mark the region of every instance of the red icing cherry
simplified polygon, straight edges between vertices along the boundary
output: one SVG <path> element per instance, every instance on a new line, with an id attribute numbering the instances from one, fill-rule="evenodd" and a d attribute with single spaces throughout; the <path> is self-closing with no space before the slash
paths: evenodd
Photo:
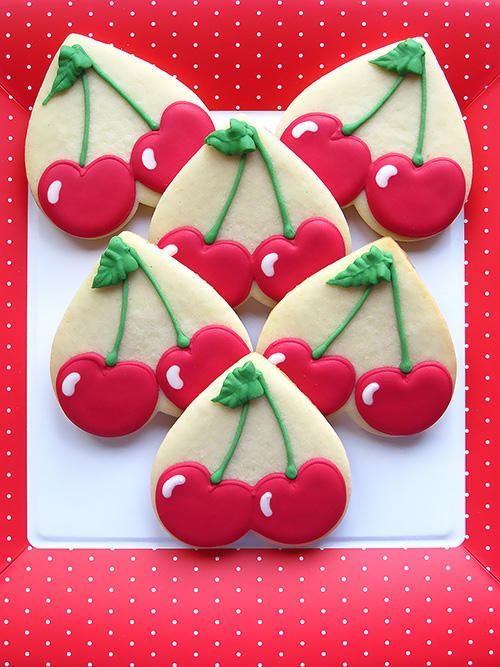
<path id="1" fill-rule="evenodd" d="M 167 349 L 159 360 L 156 370 L 159 385 L 169 400 L 181 409 L 185 409 L 198 395 L 202 391 L 225 370 L 249 352 L 247 344 L 233 331 L 226 327 L 218 325 L 210 325 L 198 330 L 191 338 L 189 347 L 182 349 L 177 346 Z"/>
<path id="2" fill-rule="evenodd" d="M 357 382 L 355 392 L 356 407 L 367 424 L 378 431 L 391 435 L 412 435 L 429 428 L 443 415 L 451 399 L 453 391 L 453 382 L 449 372 L 443 365 L 434 361 L 426 361 L 415 365 L 409 374 L 404 374 L 399 368 L 391 367 L 374 369 L 363 374 Z"/>
<path id="3" fill-rule="evenodd" d="M 324 218 L 310 218 L 300 224 L 293 239 L 287 239 L 281 235 L 274 235 L 261 242 L 253 253 L 254 275 L 257 284 L 266 295 L 275 301 L 279 301 L 288 292 L 305 279 L 322 268 L 336 261 L 345 255 L 346 249 L 344 240 L 337 227 Z"/>
<path id="4" fill-rule="evenodd" d="M 130 165 L 117 156 L 107 155 L 98 158 L 84 167 L 70 160 L 59 160 L 48 166 L 43 173 L 38 184 L 38 196 L 41 207 L 52 222 L 65 232 L 81 238 L 96 238 L 108 235 L 122 226 L 132 212 L 136 197 L 136 186 Z"/>
<path id="5" fill-rule="evenodd" d="M 158 243 L 159 248 L 166 248 L 172 256 L 198 274 L 214 287 L 217 291 L 231 306 L 235 307 L 243 302 L 249 294 L 253 280 L 253 268 L 250 254 L 244 246 L 235 241 L 225 240 L 217 241 L 211 244 L 206 244 L 200 231 L 188 226 L 175 229 L 162 237 Z"/>
<path id="6" fill-rule="evenodd" d="M 215 485 L 210 482 L 210 474 L 206 467 L 197 462 L 187 462 L 171 466 L 161 474 L 156 487 L 155 501 L 157 513 L 164 527 L 178 539 L 197 547 L 215 547 L 229 544 L 239 539 L 249 530 L 253 506 L 252 489 L 246 483 L 236 480 L 224 480 Z"/>
<path id="7" fill-rule="evenodd" d="M 325 113 L 307 113 L 296 119 L 286 128 L 281 137 L 281 141 L 300 157 L 318 176 L 330 190 L 340 206 L 345 206 L 352 202 L 363 190 L 371 161 L 370 150 L 364 141 L 355 136 L 345 136 L 342 132 L 342 122 L 335 116 Z"/>
<path id="8" fill-rule="evenodd" d="M 295 479 L 291 480 L 282 473 L 274 473 L 266 476 L 257 483 L 254 488 L 255 501 L 252 524 L 252 529 L 267 538 L 283 544 L 304 544 L 320 538 L 332 529 L 342 517 L 346 506 L 347 494 L 344 478 L 336 465 L 327 459 L 318 458 L 309 460 L 301 466 Z"/>
<path id="9" fill-rule="evenodd" d="M 56 392 L 61 406 L 67 417 L 81 429 L 98 436 L 113 437 L 126 435 L 135 431 L 144 425 L 152 416 L 158 400 L 158 385 L 153 370 L 144 363 L 136 361 L 122 361 L 111 367 L 107 366 L 103 357 L 96 353 L 90 352 L 74 356 L 59 369 L 56 381 Z"/>
<path id="10" fill-rule="evenodd" d="M 463 207 L 466 189 L 465 178 L 461 168 L 456 162 L 448 158 L 434 158 L 417 167 L 407 155 L 392 153 L 380 157 L 371 165 L 365 187 L 368 204 L 372 213 L 379 224 L 390 231 L 399 235 L 415 238 L 432 236 L 440 232 L 453 222 Z"/>
<path id="11" fill-rule="evenodd" d="M 306 342 L 297 338 L 284 338 L 272 342 L 263 354 L 286 374 L 296 385 L 316 406 L 323 414 L 328 415 L 337 411 L 345 404 L 352 392 L 355 382 L 355 371 L 351 363 L 343 357 L 335 355 L 325 355 L 318 359 L 312 358 L 312 350 Z"/>
<path id="12" fill-rule="evenodd" d="M 215 129 L 212 120 L 206 111 L 193 103 L 180 101 L 169 105 L 163 112 L 158 130 L 148 132 L 140 137 L 136 142 L 132 150 L 130 161 L 136 179 L 156 192 L 162 193 L 185 164 L 201 147 L 206 136 Z"/>

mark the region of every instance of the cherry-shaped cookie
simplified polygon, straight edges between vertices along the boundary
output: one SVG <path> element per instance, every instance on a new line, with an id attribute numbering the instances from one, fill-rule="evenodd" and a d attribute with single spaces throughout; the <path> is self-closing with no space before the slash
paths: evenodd
<path id="1" fill-rule="evenodd" d="M 456 371 L 454 348 L 445 322 L 434 301 L 401 248 L 388 237 L 355 252 L 316 274 L 292 291 L 284 302 L 277 305 L 266 322 L 256 348 L 294 381 L 325 415 L 344 409 L 364 428 L 390 435 L 413 435 L 433 425 L 444 413 L 452 397 Z M 353 370 L 348 376 L 347 367 Z"/>
<path id="2" fill-rule="evenodd" d="M 351 482 L 348 462 L 340 441 L 324 418 L 288 379 L 260 355 L 252 354 L 242 359 L 198 396 L 169 432 L 157 454 L 152 471 L 152 495 L 156 512 L 164 527 L 175 537 L 194 546 L 215 547 L 233 543 L 251 530 L 276 542 L 293 545 L 317 540 L 334 528 L 344 515 L 349 499 Z"/>
<path id="3" fill-rule="evenodd" d="M 78 237 L 95 238 L 109 235 L 124 225 L 133 215 L 139 203 L 155 206 L 163 189 L 159 181 L 169 182 L 201 145 L 205 136 L 214 126 L 198 97 L 175 79 L 151 65 L 113 47 L 79 35 L 69 35 L 50 66 L 33 108 L 26 140 L 26 167 L 31 190 L 47 217 L 63 231 Z M 140 166 L 131 151 L 138 138 L 143 135 L 145 128 L 151 128 L 148 137 L 142 136 L 143 149 L 138 157 Z M 136 186 L 136 178 L 149 187 Z"/>
<path id="4" fill-rule="evenodd" d="M 52 349 L 51 372 L 58 400 L 67 417 L 81 428 L 95 435 L 106 436 L 126 435 L 140 428 L 158 411 L 176 415 L 217 376 L 249 351 L 249 339 L 241 321 L 219 295 L 195 274 L 172 259 L 166 260 L 157 247 L 149 244 L 136 235 L 125 232 L 111 240 L 96 269 L 80 289 L 65 315 L 56 334 Z"/>
<path id="5" fill-rule="evenodd" d="M 356 159 L 354 143 L 344 144 L 347 138 L 363 141 L 370 151 L 373 162 L 366 165 L 365 182 L 356 195 L 353 203 L 364 220 L 378 233 L 388 233 L 397 238 L 413 240 L 438 234 L 453 222 L 463 207 L 471 182 L 471 152 L 462 115 L 441 69 L 428 43 L 423 38 L 409 39 L 362 56 L 342 66 L 315 82 L 295 99 L 284 114 L 277 131 L 284 141 L 304 159 L 334 192 L 338 192 L 360 173 L 360 159 Z M 346 158 L 355 168 L 342 170 L 342 166 L 325 156 L 329 150 L 332 154 L 352 151 L 352 159 Z M 331 139 L 326 140 L 326 127 L 332 128 Z M 328 149 L 322 150 L 326 142 Z"/>
<path id="6" fill-rule="evenodd" d="M 342 212 L 327 189 L 303 162 L 267 131 L 236 118 L 231 120 L 229 129 L 213 131 L 205 140 L 206 145 L 193 157 L 164 194 L 151 222 L 150 240 L 203 277 L 235 308 L 251 294 L 268 305 L 279 300 L 293 287 L 320 268 L 345 255 L 350 250 L 350 237 Z"/>

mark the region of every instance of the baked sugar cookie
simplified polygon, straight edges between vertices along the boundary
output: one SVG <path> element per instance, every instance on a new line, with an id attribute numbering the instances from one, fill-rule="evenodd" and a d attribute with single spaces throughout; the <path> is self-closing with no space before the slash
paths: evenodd
<path id="1" fill-rule="evenodd" d="M 121 227 L 133 216 L 139 202 L 154 207 L 161 194 L 180 169 L 201 146 L 205 137 L 214 127 L 205 107 L 196 95 L 179 81 L 152 65 L 111 46 L 74 33 L 68 36 L 52 61 L 33 107 L 26 140 L 26 165 L 29 184 L 34 197 L 50 220 L 64 231 L 79 237 L 92 238 L 107 236 Z"/>
<path id="2" fill-rule="evenodd" d="M 401 248 L 391 238 L 384 238 L 357 251 L 320 271 L 297 287 L 273 310 L 263 328 L 257 347 L 267 358 L 291 378 L 324 414 L 329 415 L 344 409 L 363 427 L 375 432 L 396 436 L 413 435 L 433 425 L 444 413 L 451 399 L 456 376 L 456 362 L 453 344 L 446 324 L 435 302 Z"/>
<path id="3" fill-rule="evenodd" d="M 342 207 L 353 203 L 364 220 L 380 235 L 389 234 L 397 239 L 414 240 L 435 235 L 445 229 L 460 213 L 470 188 L 472 170 L 471 151 L 461 112 L 443 73 L 428 43 L 421 37 L 381 48 L 349 62 L 314 82 L 293 101 L 281 119 L 277 131 L 283 142 L 300 156 L 321 177 Z"/>
<path id="4" fill-rule="evenodd" d="M 168 433 L 155 458 L 152 474 L 152 497 L 155 510 L 164 527 L 180 540 L 199 547 L 215 547 L 232 543 L 251 530 L 275 542 L 290 545 L 306 543 L 319 539 L 337 525 L 346 511 L 350 495 L 351 481 L 349 465 L 341 441 L 328 423 L 305 396 L 286 377 L 260 355 L 252 354 L 243 358 L 231 369 L 213 382 L 189 407 Z"/>
<path id="5" fill-rule="evenodd" d="M 137 430 L 159 411 L 176 416 L 214 379 L 251 349 L 247 332 L 236 314 L 210 286 L 191 271 L 136 235 L 127 231 L 111 239 L 98 265 L 80 288 L 67 310 L 54 338 L 51 362 L 52 382 L 61 407 L 68 418 L 85 431 L 100 436 L 121 436 Z"/>
<path id="6" fill-rule="evenodd" d="M 347 225 L 341 210 L 328 190 L 308 167 L 269 132 L 239 119 L 231 119 L 229 129 L 215 131 L 206 138 L 206 144 L 190 161 L 172 183 L 162 197 L 152 219 L 149 238 L 204 278 L 233 306 L 240 305 L 250 294 L 267 305 L 278 301 L 292 288 L 317 270 L 350 252 L 350 238 Z"/>

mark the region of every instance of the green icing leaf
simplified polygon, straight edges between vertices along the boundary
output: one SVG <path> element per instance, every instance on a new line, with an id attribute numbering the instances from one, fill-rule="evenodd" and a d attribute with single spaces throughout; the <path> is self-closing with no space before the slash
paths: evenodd
<path id="1" fill-rule="evenodd" d="M 71 46 L 63 45 L 61 48 L 58 63 L 58 69 L 50 92 L 43 102 L 43 105 L 47 104 L 54 95 L 70 88 L 80 76 L 83 71 L 92 67 L 92 61 L 80 45 L 75 44 Z"/>
<path id="2" fill-rule="evenodd" d="M 423 60 L 425 56 L 425 52 L 421 44 L 415 40 L 410 38 L 400 43 L 393 49 L 387 53 L 369 62 L 387 70 L 396 72 L 400 75 L 411 73 L 418 75 L 422 75 L 423 69 Z"/>
<path id="3" fill-rule="evenodd" d="M 369 251 L 363 254 L 333 278 L 327 281 L 327 284 L 345 287 L 375 285 L 384 280 L 391 282 L 391 266 L 393 262 L 393 258 L 391 254 L 382 250 L 375 246 L 372 246 Z"/>
<path id="4" fill-rule="evenodd" d="M 220 391 L 219 395 L 211 400 L 217 402 L 229 407 L 234 408 L 245 404 L 252 400 L 261 396 L 265 393 L 259 379 L 263 374 L 256 369 L 253 363 L 249 361 L 239 368 L 235 369 L 226 376 Z"/>
<path id="5" fill-rule="evenodd" d="M 254 139 L 255 128 L 246 122 L 235 119 L 230 119 L 230 128 L 223 130 L 217 130 L 209 134 L 205 139 L 205 143 L 213 147 L 226 155 L 244 155 L 257 149 Z"/>
<path id="6" fill-rule="evenodd" d="M 115 236 L 110 239 L 108 246 L 101 258 L 100 263 L 92 284 L 92 288 L 99 288 L 117 284 L 125 279 L 129 273 L 136 271 L 139 266 L 132 253 L 132 248 L 122 241 L 121 237 Z"/>

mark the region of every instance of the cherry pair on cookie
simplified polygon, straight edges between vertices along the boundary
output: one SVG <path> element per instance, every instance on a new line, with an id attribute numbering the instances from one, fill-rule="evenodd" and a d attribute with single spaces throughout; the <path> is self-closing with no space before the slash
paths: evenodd
<path id="1" fill-rule="evenodd" d="M 466 185 L 463 170 L 457 162 L 447 157 L 438 157 L 425 161 L 422 156 L 427 112 L 427 87 L 425 50 L 419 42 L 409 39 L 399 43 L 395 49 L 369 62 L 383 69 L 393 71 L 398 75 L 391 87 L 369 112 L 355 122 L 344 124 L 337 116 L 322 112 L 305 113 L 293 120 L 282 133 L 281 140 L 304 160 L 326 184 L 341 206 L 348 206 L 365 190 L 369 208 L 376 221 L 383 227 L 399 236 L 412 238 L 427 237 L 439 233 L 457 217 L 465 201 Z M 419 77 L 421 82 L 421 102 L 419 131 L 416 149 L 412 157 L 402 153 L 390 152 L 373 161 L 369 146 L 353 133 L 377 114 L 408 77 Z"/>
<path id="2" fill-rule="evenodd" d="M 240 415 L 233 439 L 219 467 L 211 474 L 205 465 L 192 461 L 176 463 L 163 470 L 156 481 L 154 500 L 157 514 L 164 527 L 177 538 L 194 546 L 213 547 L 233 543 L 251 530 L 271 540 L 284 544 L 301 544 L 319 539 L 337 524 L 345 512 L 348 496 L 344 467 L 343 472 L 335 462 L 323 457 L 311 457 L 296 469 L 294 450 L 298 452 L 298 443 L 293 444 L 289 433 L 290 425 L 284 417 L 274 392 L 263 373 L 254 363 L 256 354 L 253 359 L 226 375 L 219 394 L 211 400 L 216 404 L 211 410 L 240 410 Z M 269 405 L 278 424 L 286 454 L 286 468 L 284 472 L 272 472 L 265 474 L 253 484 L 227 476 L 226 472 L 238 447 L 262 447 L 261 434 L 270 429 L 264 412 L 257 421 L 260 425 L 258 434 L 248 433 L 246 445 L 239 445 L 244 431 L 250 409 L 257 409 L 259 399 Z M 269 449 L 280 445 L 267 436 L 264 446 Z M 194 423 L 195 405 L 207 400 L 203 394 L 194 404 L 191 416 Z M 156 457 L 161 458 L 163 451 L 167 452 L 170 435 Z M 329 441 L 337 437 L 327 428 L 325 434 Z M 308 418 L 314 433 L 314 419 Z M 263 368 L 272 371 L 267 363 Z M 240 460 L 246 452 L 240 451 Z M 246 455 L 252 459 L 252 451 Z M 329 448 L 323 443 L 324 451 Z M 265 362 L 261 358 L 259 366 Z"/>
<path id="3" fill-rule="evenodd" d="M 164 471 L 158 480 L 155 498 L 158 516 L 166 529 L 183 542 L 200 547 L 215 547 L 233 543 L 252 530 L 269 539 L 282 544 L 303 544 L 319 539 L 336 525 L 345 511 L 346 499 L 346 486 L 339 469 L 330 461 L 318 458 L 310 460 L 301 466 L 295 479 L 290 479 L 283 473 L 271 473 L 252 486 L 237 480 L 224 480 L 217 484 L 212 483 L 209 471 L 202 464 L 191 462 L 176 464 Z"/>
<path id="4" fill-rule="evenodd" d="M 327 285 L 348 288 L 365 287 L 356 303 L 325 341 L 313 349 L 304 339 L 288 337 L 276 339 L 264 349 L 264 355 L 290 377 L 325 416 L 339 411 L 347 402 L 354 390 L 354 405 L 365 424 L 379 432 L 391 435 L 411 435 L 426 429 L 436 422 L 445 411 L 452 397 L 454 383 L 450 372 L 446 366 L 432 358 L 416 364 L 411 364 L 397 271 L 393 254 L 373 245 L 368 252 L 363 253 L 342 271 L 327 281 Z M 400 366 L 383 366 L 366 371 L 357 378 L 355 367 L 349 358 L 336 354 L 327 354 L 328 349 L 355 319 L 374 290 L 381 283 L 390 284 L 401 355 Z M 280 315 L 273 313 L 271 319 Z"/>
<path id="5" fill-rule="evenodd" d="M 287 293 L 311 274 L 345 254 L 345 243 L 338 229 L 327 220 L 319 217 L 308 219 L 301 223 L 291 239 L 281 235 L 274 235 L 262 241 L 252 254 L 240 243 L 230 240 L 221 240 L 208 244 L 199 230 L 192 227 L 180 228 L 168 233 L 158 241 L 158 246 L 197 273 L 213 286 L 231 306 L 236 307 L 245 301 L 249 295 L 254 280 L 266 296 L 277 302 Z"/>
<path id="6" fill-rule="evenodd" d="M 304 167 L 272 137 L 262 140 L 263 133 L 245 121 L 232 118 L 229 129 L 213 131 L 206 139 L 207 171 L 212 160 L 217 156 L 216 166 L 220 165 L 220 156 L 225 156 L 225 168 L 229 172 L 237 157 L 239 162 L 228 196 L 210 228 L 203 234 L 196 226 L 197 220 L 193 220 L 193 225 L 176 226 L 176 220 L 186 215 L 177 209 L 186 200 L 187 186 L 177 180 L 175 193 L 168 189 L 157 209 L 152 222 L 150 238 L 169 254 L 196 272 L 212 285 L 231 306 L 236 307 L 248 298 L 254 281 L 268 300 L 277 301 L 308 276 L 343 256 L 348 249 L 348 231 L 345 225 L 341 233 L 338 225 L 345 222 L 338 207 L 325 190 L 308 171 L 303 175 Z M 262 165 L 270 182 L 281 220 L 282 233 L 271 235 L 250 247 L 234 239 L 219 239 L 219 233 L 238 194 L 249 160 L 252 160 L 252 173 L 255 180 L 255 165 Z M 287 159 L 298 169 L 297 187 L 303 186 L 302 176 L 320 191 L 323 203 L 311 202 L 310 206 L 320 211 L 324 210 L 336 216 L 335 222 L 322 215 L 308 216 L 293 226 L 290 217 L 290 204 L 285 199 L 280 181 L 281 173 L 274 163 Z M 243 237 L 245 233 L 245 226 L 257 226 L 259 222 L 253 220 L 254 212 L 240 209 L 238 214 Z M 192 172 L 193 188 L 197 187 L 194 177 L 203 178 L 193 160 L 183 173 L 187 180 L 188 173 Z M 204 204 L 202 225 L 206 222 L 206 208 Z M 296 204 L 302 204 L 297 195 L 291 200 Z M 252 188 L 251 177 L 247 177 L 247 187 Z M 256 235 L 266 236 L 258 227 Z M 164 233 L 164 227 L 175 227 Z M 203 182 L 197 185 L 203 189 Z"/>
<path id="7" fill-rule="evenodd" d="M 166 107 L 158 124 L 78 45 L 68 46 L 62 45 L 59 58 L 59 68 L 50 93 L 43 102 L 45 106 L 55 95 L 64 91 L 81 78 L 84 95 L 84 127 L 79 161 L 64 159 L 55 161 L 46 168 L 38 182 L 38 199 L 43 210 L 58 227 L 76 236 L 90 238 L 105 236 L 122 226 L 133 213 L 136 205 L 136 181 L 161 194 L 183 166 L 201 146 L 205 137 L 214 127 L 208 113 L 195 104 L 185 101 L 174 102 Z M 91 100 L 88 81 L 88 70 L 93 71 L 119 94 L 151 129 L 137 140 L 132 149 L 129 163 L 116 155 L 104 155 L 87 164 L 87 159 L 91 112 Z"/>
<path id="8" fill-rule="evenodd" d="M 122 436 L 139 429 L 152 417 L 157 407 L 160 388 L 168 400 L 182 411 L 215 378 L 238 359 L 248 353 L 248 346 L 238 334 L 229 327 L 221 325 L 207 325 L 200 328 L 189 338 L 185 335 L 164 292 L 147 263 L 136 249 L 125 243 L 121 237 L 113 237 L 103 255 L 93 283 L 93 288 L 102 288 L 121 284 L 122 294 L 120 319 L 114 344 L 110 352 L 104 356 L 93 351 L 79 353 L 67 360 L 58 370 L 55 386 L 60 405 L 70 420 L 85 431 L 102 436 Z M 147 279 L 159 298 L 175 331 L 177 344 L 168 348 L 160 357 L 155 370 L 148 364 L 134 359 L 117 361 L 125 329 L 129 300 L 129 275 L 139 270 Z"/>
<path id="9" fill-rule="evenodd" d="M 454 385 L 449 372 L 440 362 L 428 361 L 417 364 L 407 373 L 396 367 L 380 367 L 366 372 L 356 380 L 355 369 L 349 360 L 339 355 L 328 355 L 318 359 L 312 358 L 312 350 L 305 341 L 298 339 L 280 339 L 269 346 L 264 355 L 285 372 L 310 399 L 323 414 L 328 415 L 339 411 L 346 403 L 355 389 L 355 406 L 366 423 L 377 431 L 390 435 L 411 435 L 429 428 L 443 415 L 451 399 Z"/>

